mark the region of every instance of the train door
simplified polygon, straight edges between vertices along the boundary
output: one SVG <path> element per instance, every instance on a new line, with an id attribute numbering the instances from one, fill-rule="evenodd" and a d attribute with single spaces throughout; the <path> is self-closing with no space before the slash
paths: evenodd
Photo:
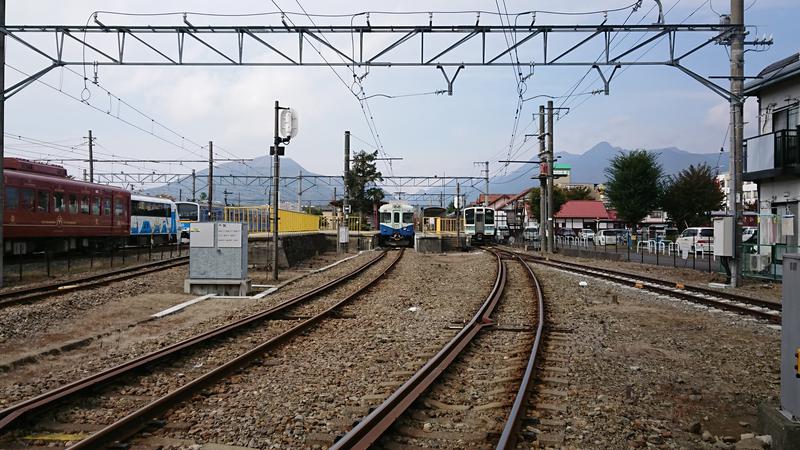
<path id="1" fill-rule="evenodd" d="M 480 236 L 484 235 L 485 231 L 484 216 L 484 211 L 481 207 L 481 209 L 475 209 L 475 235 Z"/>

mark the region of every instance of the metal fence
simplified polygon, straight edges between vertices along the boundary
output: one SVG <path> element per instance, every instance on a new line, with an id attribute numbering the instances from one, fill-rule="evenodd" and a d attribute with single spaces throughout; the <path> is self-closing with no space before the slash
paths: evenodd
<path id="1" fill-rule="evenodd" d="M 254 233 L 267 232 L 271 231 L 271 208 L 268 206 L 254 206 L 252 207 L 225 207 L 224 212 L 224 220 L 227 222 L 232 222 L 247 223 L 249 233 Z M 278 217 L 279 222 L 278 229 L 279 232 L 296 232 L 319 231 L 322 216 L 280 209 L 279 208 Z"/>
<path id="2" fill-rule="evenodd" d="M 721 258 L 714 254 L 713 245 L 693 244 L 680 245 L 670 240 L 636 239 L 624 237 L 609 245 L 595 245 L 593 239 L 574 237 L 557 236 L 555 240 L 556 248 L 576 249 L 582 251 L 584 256 L 600 256 L 618 253 L 620 260 L 680 268 L 688 268 L 710 272 L 725 273 Z M 781 280 L 783 272 L 783 254 L 800 252 L 800 247 L 781 244 L 762 245 L 754 244 L 742 244 L 742 275 L 752 278 L 775 280 Z M 539 241 L 528 244 L 535 249 L 539 249 Z"/>

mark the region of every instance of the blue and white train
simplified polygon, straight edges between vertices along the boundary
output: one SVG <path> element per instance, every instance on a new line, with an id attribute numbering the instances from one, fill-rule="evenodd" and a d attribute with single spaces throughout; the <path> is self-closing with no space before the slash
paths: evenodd
<path id="1" fill-rule="evenodd" d="M 130 234 L 132 243 L 140 245 L 149 243 L 156 244 L 174 242 L 177 238 L 179 218 L 175 202 L 169 199 L 131 194 L 130 221 Z"/>
<path id="2" fill-rule="evenodd" d="M 379 237 L 381 245 L 393 245 L 397 246 L 401 245 L 412 246 L 414 241 L 414 210 L 412 206 L 404 202 L 398 201 L 392 201 L 379 208 L 380 233 Z"/>
<path id="3" fill-rule="evenodd" d="M 210 215 L 207 203 L 202 203 L 186 201 L 175 202 L 178 212 L 180 224 L 179 229 L 182 239 L 189 239 L 190 235 L 190 228 L 192 223 L 205 222 L 213 221 L 214 222 L 222 221 L 224 216 L 224 206 L 221 204 L 213 204 Z"/>

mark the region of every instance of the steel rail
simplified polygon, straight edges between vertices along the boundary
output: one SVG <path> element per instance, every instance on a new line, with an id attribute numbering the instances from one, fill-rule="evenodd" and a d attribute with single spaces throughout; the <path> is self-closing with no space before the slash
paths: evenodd
<path id="1" fill-rule="evenodd" d="M 684 285 L 683 290 L 696 292 L 704 295 L 708 295 L 726 299 L 732 301 L 747 303 L 761 307 L 779 311 L 783 308 L 780 303 L 756 298 L 747 297 L 727 292 L 705 288 L 698 286 Z M 675 287 L 676 283 L 661 279 L 633 273 L 605 268 L 599 269 L 577 263 L 564 261 L 555 261 L 562 264 L 580 268 L 590 268 L 593 270 L 601 270 L 618 276 L 636 278 L 651 283 L 671 287 Z M 525 254 L 521 254 L 525 258 L 531 260 L 543 261 L 548 259 L 538 256 Z"/>
<path id="2" fill-rule="evenodd" d="M 489 318 L 502 294 L 506 283 L 506 268 L 498 253 L 493 253 L 496 259 L 497 271 L 496 279 L 489 295 L 469 323 L 417 372 L 350 431 L 332 445 L 331 449 L 369 449 L 383 434 L 435 381 L 449 366 L 483 328 L 494 324 Z"/>
<path id="3" fill-rule="evenodd" d="M 506 422 L 496 448 L 504 450 L 515 449 L 522 420 L 526 410 L 525 406 L 529 398 L 531 388 L 533 384 L 539 350 L 543 337 L 543 331 L 546 314 L 545 309 L 543 292 L 540 284 L 531 267 L 518 255 L 514 255 L 525 268 L 529 279 L 533 285 L 537 297 L 538 321 L 535 337 L 526 368 L 508 418 Z"/>
<path id="4" fill-rule="evenodd" d="M 10 306 L 25 303 L 90 287 L 100 286 L 175 267 L 188 263 L 188 256 L 182 256 L 118 269 L 65 281 L 54 282 L 21 289 L 12 290 L 0 293 L 0 309 Z"/>
<path id="5" fill-rule="evenodd" d="M 520 254 L 525 260 L 538 264 L 554 268 L 578 273 L 588 276 L 609 280 L 622 285 L 632 285 L 656 293 L 681 299 L 711 307 L 718 308 L 763 319 L 773 323 L 781 324 L 781 315 L 775 304 L 763 301 L 754 302 L 749 298 L 741 296 L 736 296 L 732 299 L 721 295 L 714 290 L 709 293 L 698 290 L 692 291 L 696 288 L 683 289 L 675 287 L 674 284 L 665 285 L 663 280 L 652 281 L 646 277 L 628 273 L 596 268 L 573 263 L 550 260 L 529 255 Z M 770 309 L 767 311 L 751 308 L 756 307 Z M 712 296 L 718 299 L 710 298 L 705 296 Z M 770 306 L 762 306 L 763 303 Z M 728 296 L 735 295 L 728 293 Z"/>
<path id="6" fill-rule="evenodd" d="M 233 371 L 245 366 L 264 353 L 286 340 L 299 334 L 331 314 L 336 310 L 372 287 L 393 269 L 404 253 L 404 248 L 398 252 L 394 260 L 376 277 L 329 308 L 246 352 L 211 371 L 171 392 L 97 432 L 85 439 L 74 444 L 71 449 L 93 449 L 105 447 L 123 441 L 149 425 L 150 421 L 165 413 L 181 402 L 189 399 L 200 391 L 224 378 Z M 382 256 L 387 253 L 383 251 Z"/>
<path id="7" fill-rule="evenodd" d="M 45 410 L 58 402 L 110 382 L 135 371 L 202 344 L 207 343 L 213 339 L 224 337 L 239 331 L 245 327 L 267 319 L 281 313 L 287 309 L 329 290 L 360 274 L 379 261 L 386 255 L 385 251 L 378 256 L 363 264 L 351 272 L 316 288 L 281 303 L 266 310 L 216 328 L 126 362 L 101 372 L 97 373 L 18 403 L 0 411 L 0 435 L 23 417 Z"/>

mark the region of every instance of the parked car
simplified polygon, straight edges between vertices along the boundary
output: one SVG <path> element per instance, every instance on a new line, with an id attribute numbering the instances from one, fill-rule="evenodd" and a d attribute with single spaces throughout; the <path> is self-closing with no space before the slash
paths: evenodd
<path id="1" fill-rule="evenodd" d="M 579 232 L 579 236 L 580 238 L 589 239 L 593 239 L 595 235 L 595 234 L 594 230 L 590 229 L 583 229 Z"/>
<path id="2" fill-rule="evenodd" d="M 510 236 L 510 230 L 508 226 L 506 225 L 498 225 L 496 229 L 496 235 L 495 237 L 496 241 L 502 243 L 502 242 L 506 242 Z"/>
<path id="3" fill-rule="evenodd" d="M 710 227 L 690 227 L 683 231 L 676 240 L 677 245 L 680 252 L 688 251 L 693 253 L 704 252 L 709 252 L 713 251 L 714 233 L 714 229 Z"/>
<path id="4" fill-rule="evenodd" d="M 626 230 L 618 229 L 602 229 L 597 232 L 593 238 L 594 245 L 602 245 L 602 246 L 615 244 L 622 238 L 626 235 Z"/>
<path id="5" fill-rule="evenodd" d="M 534 225 L 530 225 L 525 227 L 523 231 L 523 239 L 527 241 L 538 241 L 540 238 L 539 227 Z"/>
<path id="6" fill-rule="evenodd" d="M 559 228 L 557 232 L 557 235 L 564 237 L 577 237 L 577 234 L 574 229 L 570 228 Z"/>

